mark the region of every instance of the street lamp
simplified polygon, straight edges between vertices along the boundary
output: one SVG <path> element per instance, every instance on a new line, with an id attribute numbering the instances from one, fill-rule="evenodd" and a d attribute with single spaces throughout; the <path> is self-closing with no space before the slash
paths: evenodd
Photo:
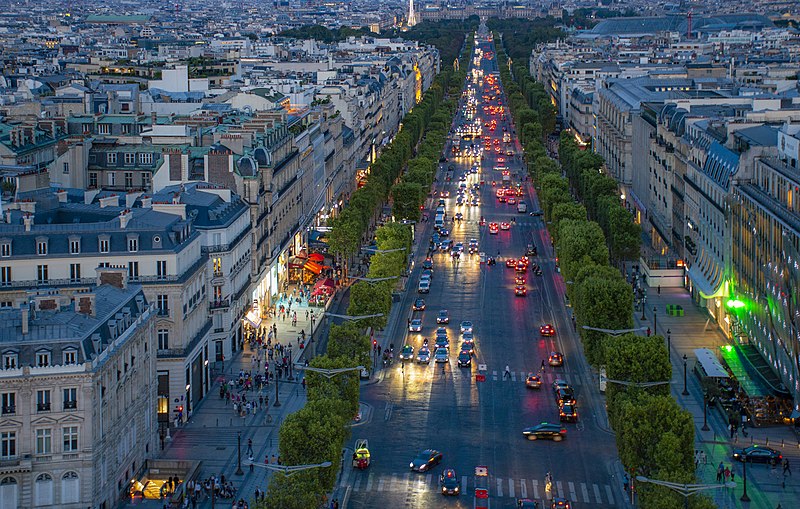
<path id="1" fill-rule="evenodd" d="M 642 382 L 636 382 L 620 380 L 606 379 L 606 382 L 619 384 L 620 385 L 636 387 L 641 388 L 648 388 L 657 386 L 662 385 L 667 385 L 671 383 L 670 381 L 664 381 Z"/>
<path id="2" fill-rule="evenodd" d="M 687 361 L 688 359 L 686 354 L 684 354 L 683 357 L 683 365 L 684 377 L 683 375 L 684 386 L 682 394 L 684 396 L 688 396 L 689 394 L 687 387 Z"/>
<path id="3" fill-rule="evenodd" d="M 676 483 L 648 478 L 644 476 L 636 476 L 636 481 L 662 486 L 670 489 L 683 496 L 684 498 L 684 508 L 689 509 L 688 500 L 691 495 L 707 490 L 726 488 L 733 488 L 736 486 L 735 482 L 728 482 L 721 484 L 692 484 Z"/>
<path id="4" fill-rule="evenodd" d="M 668 356 L 669 356 L 671 349 L 671 331 L 668 327 L 667 332 L 667 340 L 668 352 Z"/>
<path id="5" fill-rule="evenodd" d="M 275 369 L 274 373 L 275 377 L 275 401 L 273 406 L 278 407 L 282 406 L 281 405 L 279 401 L 279 391 L 278 393 L 279 388 L 279 384 L 278 379 L 279 379 L 278 372 L 277 367 L 278 369 L 278 362 L 276 359 L 275 364 Z"/>
<path id="6" fill-rule="evenodd" d="M 657 334 L 657 308 L 655 305 L 653 308 L 653 321 L 654 319 L 653 333 L 654 335 Z"/>
<path id="7" fill-rule="evenodd" d="M 329 460 L 318 464 L 294 465 L 261 464 L 251 463 L 255 466 L 258 466 L 265 469 L 280 472 L 287 476 L 289 476 L 295 473 L 306 470 L 317 468 L 326 468 L 332 466 L 332 464 Z"/>
<path id="8" fill-rule="evenodd" d="M 701 429 L 703 431 L 710 431 L 710 429 L 707 423 L 707 416 L 708 400 L 708 396 L 707 392 L 704 391 L 703 398 L 703 411 L 704 409 L 703 416 L 704 420 L 703 425 Z"/>
<path id="9" fill-rule="evenodd" d="M 749 457 L 744 449 L 742 452 L 743 464 L 743 493 L 739 500 L 749 503 L 750 499 L 747 493 L 747 462 L 749 461 Z"/>
<path id="10" fill-rule="evenodd" d="M 586 330 L 594 331 L 604 333 L 613 336 L 620 336 L 625 334 L 638 332 L 647 330 L 647 328 L 643 327 L 627 329 L 607 329 L 588 326 L 586 325 L 581 327 Z"/>
<path id="11" fill-rule="evenodd" d="M 320 368 L 308 366 L 303 366 L 302 369 L 309 371 L 315 372 L 319 373 L 329 379 L 330 379 L 337 375 L 345 372 L 354 371 L 360 371 L 364 369 L 364 366 L 359 365 L 359 366 L 347 368 L 340 368 L 330 369 Z M 296 365 L 300 368 L 299 364 Z"/>
<path id="12" fill-rule="evenodd" d="M 641 300 L 642 306 L 642 311 L 641 320 L 646 320 L 645 311 L 645 300 L 643 295 Z"/>
<path id="13" fill-rule="evenodd" d="M 376 278 L 359 277 L 355 276 L 357 277 L 352 277 L 351 279 L 368 282 L 369 283 L 373 283 L 391 280 L 400 278 L 398 277 L 400 276 L 395 276 Z"/>
<path id="14" fill-rule="evenodd" d="M 237 469 L 234 474 L 238 476 L 243 474 L 241 466 L 241 431 L 237 431 Z"/>

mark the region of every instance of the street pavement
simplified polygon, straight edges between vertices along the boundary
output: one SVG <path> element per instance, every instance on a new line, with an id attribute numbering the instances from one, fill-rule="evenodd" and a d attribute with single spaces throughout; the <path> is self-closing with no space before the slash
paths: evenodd
<path id="1" fill-rule="evenodd" d="M 564 302 L 564 285 L 556 269 L 549 238 L 541 219 L 516 212 L 516 206 L 497 202 L 491 180 L 502 181 L 501 173 L 493 168 L 504 163 L 513 175 L 524 176 L 525 171 L 518 159 L 487 152 L 480 175 L 467 175 L 466 185 L 486 181 L 480 188 L 481 206 L 455 206 L 455 196 L 460 177 L 472 164 L 457 157 L 441 165 L 436 191 L 450 191 L 446 201 L 448 218 L 461 211 L 465 220 L 448 225 L 454 243 L 478 239 L 481 251 L 499 258 L 496 266 L 480 264 L 477 256 L 464 254 L 455 262 L 448 253 L 437 251 L 433 254 L 434 272 L 430 294 L 418 295 L 415 290 L 433 227 L 431 221 L 416 224 L 418 246 L 408 288 L 392 311 L 397 314 L 377 338 L 385 348 L 394 342 L 396 355 L 407 341 L 417 351 L 425 337 L 433 344 L 438 310 L 448 309 L 451 323 L 447 324 L 450 345 L 448 362 L 424 364 L 398 361 L 379 371 L 376 379 L 362 386 L 362 399 L 371 409 L 369 421 L 353 428 L 352 439 L 368 438 L 373 462 L 367 470 L 354 470 L 346 463 L 338 482 L 338 497 L 351 508 L 394 507 L 473 507 L 474 467 L 488 466 L 492 508 L 515 507 L 517 497 L 545 501 L 544 480 L 546 472 L 552 472 L 555 491 L 583 507 L 627 507 L 614 438 L 608 427 L 603 400 L 583 357 L 580 344 Z M 558 423 L 558 410 L 549 385 L 557 378 L 565 379 L 575 388 L 580 418 L 576 424 L 564 423 L 568 437 L 562 442 L 524 440 L 521 429 L 545 421 Z M 514 270 L 505 267 L 506 258 L 523 256 L 528 243 L 535 243 L 540 255 L 532 260 L 543 268 L 542 277 L 526 272 L 528 296 L 514 296 Z M 459 322 L 470 319 L 474 324 L 476 352 L 470 367 L 458 367 Z M 526 389 L 524 380 L 528 372 L 539 372 L 541 363 L 553 349 L 565 353 L 564 367 L 546 369 L 541 390 Z M 425 473 L 409 472 L 409 461 L 424 448 L 435 448 L 445 455 L 442 464 Z M 437 481 L 444 468 L 454 468 L 461 483 L 461 497 L 442 497 Z M 515 221 L 509 229 L 492 236 L 479 220 L 484 215 L 488 222 Z M 493 134 L 484 129 L 484 135 L 502 139 L 503 128 L 513 131 L 510 120 L 501 120 L 497 114 L 498 126 Z M 406 318 L 422 317 L 423 333 L 406 333 Z M 553 337 L 540 337 L 538 327 L 544 323 L 551 323 L 558 333 Z M 424 312 L 411 313 L 411 303 L 422 296 L 428 305 Z M 495 59 L 481 61 L 485 72 L 497 71 Z M 532 211 L 539 207 L 530 191 L 524 198 Z M 446 167 L 455 165 L 453 182 L 445 182 Z M 485 382 L 475 381 L 481 365 L 485 365 Z M 439 198 L 429 201 L 431 219 Z M 520 152 L 518 139 L 510 145 Z M 480 107 L 480 92 L 478 117 L 486 118 Z M 460 112 L 453 125 L 464 120 Z"/>
<path id="2" fill-rule="evenodd" d="M 747 464 L 747 492 L 751 502 L 739 501 L 743 491 L 743 464 L 734 462 L 731 458 L 732 450 L 753 444 L 766 445 L 780 451 L 789 461 L 792 468 L 800 468 L 800 440 L 788 426 L 747 427 L 748 437 L 743 437 L 740 432 L 737 441 L 732 440 L 727 429 L 728 422 L 720 410 L 710 406 L 707 411 L 708 431 L 703 431 L 703 394 L 699 381 L 692 371 L 694 363 L 694 349 L 707 347 L 718 354 L 720 347 L 730 343 L 705 310 L 694 304 L 689 293 L 684 288 L 664 288 L 650 287 L 647 292 L 647 307 L 643 321 L 641 312 L 634 312 L 636 327 L 653 327 L 653 307 L 657 308 L 655 321 L 658 333 L 666 337 L 669 329 L 673 375 L 671 387 L 673 395 L 682 406 L 691 412 L 694 418 L 697 440 L 696 449 L 706 452 L 707 464 L 698 466 L 698 477 L 706 484 L 716 484 L 716 468 L 720 462 L 729 467 L 734 466 L 736 487 L 707 492 L 722 509 L 744 508 L 773 509 L 779 504 L 785 509 L 792 507 L 800 507 L 800 486 L 793 476 L 787 476 L 785 483 L 781 467 L 774 471 L 767 465 Z M 685 316 L 667 316 L 666 305 L 682 305 Z M 690 396 L 683 396 L 684 354 L 689 359 L 687 365 L 687 387 Z"/>

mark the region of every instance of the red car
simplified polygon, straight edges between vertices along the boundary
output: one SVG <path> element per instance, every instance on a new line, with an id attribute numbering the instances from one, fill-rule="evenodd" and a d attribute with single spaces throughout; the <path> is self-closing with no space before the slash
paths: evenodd
<path id="1" fill-rule="evenodd" d="M 514 268 L 517 264 L 517 260 L 513 258 L 509 258 L 506 262 L 506 267 L 509 268 Z"/>
<path id="2" fill-rule="evenodd" d="M 545 324 L 540 327 L 540 332 L 541 336 L 548 337 L 554 336 L 555 335 L 555 331 L 554 327 L 550 324 Z"/>
<path id="3" fill-rule="evenodd" d="M 527 290 L 525 286 L 523 285 L 517 285 L 515 288 L 515 296 L 526 296 L 527 294 Z"/>
<path id="4" fill-rule="evenodd" d="M 500 229 L 506 231 L 506 230 L 510 230 L 510 224 L 507 222 L 504 222 L 500 223 Z"/>
<path id="5" fill-rule="evenodd" d="M 496 234 L 499 232 L 499 228 L 497 224 L 498 223 L 490 223 L 489 226 L 489 233 L 492 234 Z"/>

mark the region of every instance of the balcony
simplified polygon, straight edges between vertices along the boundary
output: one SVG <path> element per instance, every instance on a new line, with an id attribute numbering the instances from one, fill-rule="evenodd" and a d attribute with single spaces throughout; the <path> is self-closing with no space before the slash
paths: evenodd
<path id="1" fill-rule="evenodd" d="M 51 405 L 48 401 L 48 403 L 38 403 L 37 406 L 37 412 L 49 412 L 51 409 Z"/>
<path id="2" fill-rule="evenodd" d="M 76 410 L 77 408 L 77 401 L 73 400 L 74 401 L 65 401 L 63 404 L 63 408 L 65 411 L 72 410 Z"/>
<path id="3" fill-rule="evenodd" d="M 225 300 L 210 300 L 209 303 L 209 309 L 212 310 L 216 310 L 225 309 L 230 307 L 229 300 L 227 299 L 223 299 Z"/>
<path id="4" fill-rule="evenodd" d="M 3 406 L 2 409 L 2 415 L 13 415 L 16 413 L 16 409 L 15 405 L 10 405 L 12 406 Z"/>

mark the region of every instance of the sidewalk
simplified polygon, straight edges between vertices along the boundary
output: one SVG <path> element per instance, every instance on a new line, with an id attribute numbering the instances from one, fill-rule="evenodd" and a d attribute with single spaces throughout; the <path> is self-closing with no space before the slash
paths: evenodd
<path id="1" fill-rule="evenodd" d="M 231 480 L 236 488 L 236 497 L 251 501 L 256 488 L 262 491 L 266 489 L 271 471 L 262 467 L 267 457 L 272 464 L 278 457 L 278 429 L 286 416 L 302 408 L 306 401 L 305 390 L 302 386 L 302 371 L 294 370 L 291 378 L 284 375 L 277 381 L 279 406 L 275 406 L 276 398 L 275 382 L 246 392 L 248 401 L 258 401 L 260 396 L 268 399 L 268 404 L 243 417 L 235 413 L 228 398 L 222 399 L 219 394 L 221 382 L 238 378 L 239 372 L 264 372 L 265 350 L 255 351 L 246 343 L 244 349 L 237 353 L 232 360 L 225 362 L 224 372 L 214 372 L 212 387 L 208 394 L 198 405 L 186 423 L 176 430 L 161 452 L 160 459 L 173 459 L 202 461 L 198 479 L 204 480 L 212 475 L 224 476 L 226 480 Z M 328 333 L 330 320 L 320 320 L 323 307 L 308 307 L 304 301 L 299 306 L 294 302 L 291 309 L 297 311 L 297 324 L 293 327 L 290 319 L 270 318 L 264 320 L 265 328 L 277 324 L 277 340 L 273 337 L 273 344 L 293 345 L 291 351 L 292 362 L 303 363 L 305 350 L 299 348 L 296 340 L 302 330 L 306 332 L 307 342 L 311 332 L 311 310 L 315 317 L 314 342 Z M 331 304 L 331 312 L 337 312 L 345 288 L 340 288 Z M 243 475 L 235 475 L 238 465 L 237 436 L 241 437 L 241 459 Z M 249 467 L 248 440 L 252 440 L 252 451 L 255 465 L 252 472 Z M 210 499 L 204 499 L 196 506 L 203 509 L 212 507 Z M 232 500 L 216 500 L 216 507 L 229 506 Z M 253 361 L 256 355 L 260 356 L 260 364 Z M 270 370 L 274 372 L 274 362 L 270 362 Z M 234 391 L 237 395 L 242 393 L 237 386 Z M 305 319 L 309 310 L 309 320 Z"/>
<path id="2" fill-rule="evenodd" d="M 684 288 L 660 288 L 650 287 L 647 292 L 647 302 L 644 320 L 641 311 L 634 313 L 635 327 L 649 327 L 666 338 L 668 329 L 671 342 L 671 359 L 673 367 L 672 394 L 681 406 L 691 412 L 694 418 L 697 438 L 695 449 L 705 451 L 707 463 L 698 466 L 698 477 L 702 483 L 716 484 L 716 469 L 720 462 L 729 467 L 735 472 L 736 488 L 708 491 L 720 508 L 745 508 L 772 509 L 780 503 L 783 508 L 796 507 L 800 496 L 800 485 L 789 475 L 783 488 L 783 477 L 780 466 L 775 473 L 767 464 L 747 464 L 747 492 L 752 502 L 746 503 L 739 500 L 743 490 L 742 463 L 734 464 L 731 455 L 734 448 L 746 447 L 753 444 L 766 445 L 780 451 L 796 469 L 800 466 L 800 442 L 792 429 L 786 426 L 748 427 L 748 437 L 739 437 L 736 442 L 730 439 L 727 420 L 717 408 L 709 407 L 707 411 L 708 431 L 703 431 L 703 394 L 699 381 L 692 371 L 695 359 L 693 350 L 699 348 L 708 348 L 717 353 L 722 346 L 729 343 L 719 328 L 705 310 L 695 305 L 689 293 Z M 665 309 L 667 304 L 680 305 L 684 308 L 684 316 L 668 316 Z M 688 396 L 683 396 L 684 354 L 687 358 L 687 382 Z M 653 321 L 653 310 L 654 306 L 656 310 L 656 331 Z"/>

